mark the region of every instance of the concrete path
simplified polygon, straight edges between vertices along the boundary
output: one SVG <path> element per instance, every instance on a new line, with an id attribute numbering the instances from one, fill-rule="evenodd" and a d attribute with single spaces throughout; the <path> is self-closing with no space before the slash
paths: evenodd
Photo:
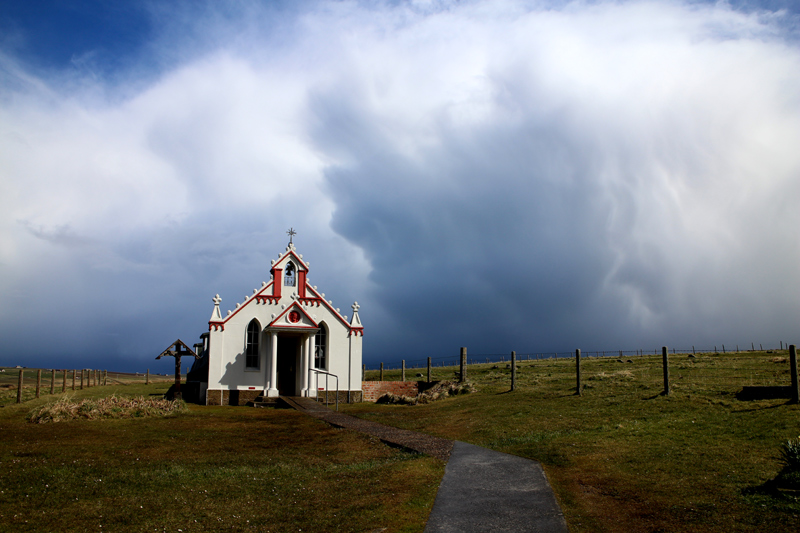
<path id="1" fill-rule="evenodd" d="M 568 533 L 568 528 L 539 462 L 495 451 L 458 441 L 453 441 L 368 421 L 334 411 L 309 398 L 281 397 L 287 404 L 300 411 L 336 426 L 351 429 L 378 437 L 385 442 L 437 457 L 447 463 L 432 510 L 424 533 L 544 532 L 551 533 Z"/>
<path id="2" fill-rule="evenodd" d="M 567 533 L 568 529 L 553 492 L 539 463 L 531 460 L 456 441 L 452 451 L 430 515 L 424 533 L 533 532 Z"/>

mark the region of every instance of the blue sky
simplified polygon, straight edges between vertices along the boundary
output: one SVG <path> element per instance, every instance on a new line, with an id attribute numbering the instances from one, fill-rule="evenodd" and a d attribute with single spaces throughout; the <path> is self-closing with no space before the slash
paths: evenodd
<path id="1" fill-rule="evenodd" d="M 241 2 L 0 2 L 0 364 L 158 370 L 154 357 L 178 336 L 191 344 L 206 328 L 214 294 L 221 294 L 223 313 L 269 277 L 269 261 L 285 248 L 288 227 L 297 229 L 296 246 L 311 263 L 311 280 L 345 311 L 358 299 L 365 328 L 366 363 L 454 355 L 462 345 L 474 353 L 633 349 L 794 342 L 800 317 L 797 231 L 800 188 L 800 60 L 797 2 L 558 1 L 436 2 Z"/>

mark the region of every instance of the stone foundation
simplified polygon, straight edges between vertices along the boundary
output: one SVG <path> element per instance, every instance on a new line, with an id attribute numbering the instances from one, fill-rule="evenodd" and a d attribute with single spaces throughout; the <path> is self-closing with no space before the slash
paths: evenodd
<path id="1" fill-rule="evenodd" d="M 362 391 L 338 391 L 339 398 L 338 399 L 339 403 L 348 403 L 348 392 L 350 393 L 350 403 L 358 403 L 362 401 Z M 328 399 L 327 404 L 335 404 L 337 392 L 335 391 L 328 391 Z M 317 394 L 316 400 L 322 403 L 325 403 L 325 391 L 318 391 Z"/>
<path id="2" fill-rule="evenodd" d="M 209 389 L 207 392 L 207 401 L 206 405 L 225 405 L 244 406 L 249 402 L 253 401 L 262 394 L 263 390 L 215 390 Z"/>
<path id="3" fill-rule="evenodd" d="M 209 389 L 207 392 L 207 400 L 206 405 L 213 406 L 224 405 L 243 406 L 261 396 L 263 391 L 259 390 L 229 390 Z M 362 391 L 356 390 L 350 392 L 350 403 L 357 403 L 362 401 Z M 338 391 L 339 403 L 348 403 L 348 391 Z M 336 401 L 336 391 L 328 391 L 328 403 L 333 405 Z M 324 402 L 325 396 L 325 391 L 318 391 L 317 396 L 318 401 Z"/>

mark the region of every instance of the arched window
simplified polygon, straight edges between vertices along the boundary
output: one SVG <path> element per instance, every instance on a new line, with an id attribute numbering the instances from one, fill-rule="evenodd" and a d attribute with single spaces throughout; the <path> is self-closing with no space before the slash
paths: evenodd
<path id="1" fill-rule="evenodd" d="M 296 280 L 296 269 L 293 263 L 289 262 L 286 267 L 284 275 L 284 286 L 295 286 Z"/>
<path id="2" fill-rule="evenodd" d="M 246 338 L 245 363 L 246 368 L 259 369 L 259 348 L 260 326 L 258 322 L 254 319 L 249 324 L 247 328 Z"/>
<path id="3" fill-rule="evenodd" d="M 326 331 L 326 327 L 324 323 L 321 323 L 315 339 L 314 368 L 325 370 L 326 368 L 326 358 L 327 350 L 326 337 L 327 339 Z"/>

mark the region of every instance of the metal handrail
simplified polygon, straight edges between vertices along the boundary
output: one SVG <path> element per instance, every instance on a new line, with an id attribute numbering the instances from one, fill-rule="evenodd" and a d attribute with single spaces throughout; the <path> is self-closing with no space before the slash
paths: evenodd
<path id="1" fill-rule="evenodd" d="M 315 372 L 316 375 L 315 389 L 317 393 L 319 388 L 318 389 L 319 374 L 325 374 L 325 404 L 328 405 L 328 376 L 333 376 L 336 380 L 336 411 L 338 411 L 339 384 L 339 379 L 337 375 L 322 370 L 311 368 L 309 368 L 309 372 Z"/>

